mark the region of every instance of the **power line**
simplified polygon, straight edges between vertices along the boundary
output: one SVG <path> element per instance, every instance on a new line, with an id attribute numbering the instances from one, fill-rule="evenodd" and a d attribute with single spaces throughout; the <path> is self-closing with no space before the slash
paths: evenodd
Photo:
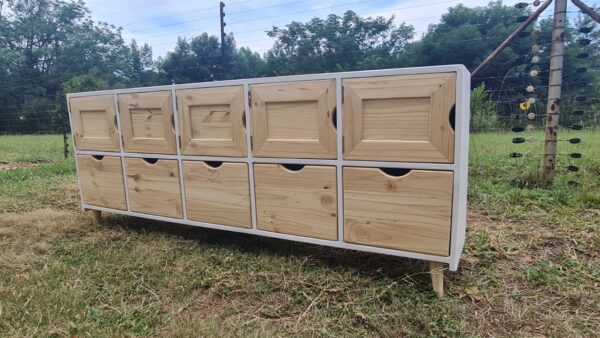
<path id="1" fill-rule="evenodd" d="M 153 27 L 130 31 L 130 33 L 135 33 L 145 31 L 161 29 L 165 27 L 175 26 L 188 23 L 200 21 L 208 19 L 213 19 L 214 15 L 200 18 L 195 18 L 191 20 L 184 21 L 163 25 L 159 27 Z M 228 12 L 228 15 L 244 13 L 262 10 L 272 8 L 287 6 L 298 3 L 306 3 L 306 1 L 302 0 L 295 1 L 269 6 L 240 11 Z M 215 8 L 219 8 L 218 6 Z M 374 1 L 370 0 L 368 1 Z"/>
<path id="2" fill-rule="evenodd" d="M 333 6 L 322 7 L 306 10 L 283 14 L 262 17 L 239 21 L 234 21 L 229 24 L 231 25 L 245 23 L 278 17 L 290 16 L 300 14 L 312 12 L 327 9 L 337 8 L 352 5 L 363 3 L 371 2 L 377 0 L 365 0 L 361 1 L 358 1 L 351 3 L 342 4 Z M 360 16 L 367 16 L 380 13 L 387 12 L 394 12 L 399 10 L 416 8 L 429 6 L 447 3 L 453 3 L 456 1 L 450 0 L 440 2 L 409 6 L 393 8 L 382 12 L 374 12 L 365 14 Z M 173 34 L 178 34 L 193 31 L 204 30 L 202 29 L 212 28 L 212 25 L 203 27 L 195 28 L 191 30 L 186 30 L 159 35 L 155 36 L 151 39 L 159 38 L 165 36 Z M 404 22 L 409 21 L 413 21 L 436 18 L 440 16 L 428 16 L 430 17 L 417 18 L 415 19 L 403 20 Z M 471 0 L 465 0 L 468 1 L 473 1 Z"/>
<path id="3" fill-rule="evenodd" d="M 430 45 L 452 43 L 470 41 L 484 40 L 498 38 L 500 37 L 484 37 L 477 39 L 472 39 L 460 40 L 444 42 L 440 42 L 420 43 L 423 45 Z M 392 11 L 400 9 L 414 8 L 419 7 L 429 6 L 442 3 L 447 3 L 453 1 L 444 1 L 442 2 L 434 3 L 432 4 L 422 5 L 403 7 L 392 9 L 387 12 Z M 256 40 L 251 40 L 236 42 L 239 43 L 259 41 L 269 40 L 267 39 L 254 39 Z M 411 21 L 423 19 L 433 18 L 435 17 L 427 17 L 423 18 L 418 18 L 405 20 L 407 21 Z M 440 28 L 438 29 L 445 29 L 449 30 L 458 28 L 458 27 L 454 27 Z M 261 8 L 251 10 L 243 11 L 238 12 L 244 12 L 251 11 L 260 10 Z M 277 7 L 275 6 L 268 6 L 262 8 Z M 20 86 L 11 86 L 11 88 L 15 88 Z M 338 6 L 331 6 L 328 8 L 335 7 L 340 7 Z M 41 76 L 38 78 L 43 78 L 46 76 Z M 483 25 L 481 24 L 471 24 L 474 25 Z M 22 87 L 29 86 L 30 85 L 25 85 Z M 202 67 L 202 64 L 197 66 Z M 470 25 L 469 23 L 464 25 Z M 313 57 L 312 55 L 307 57 Z M 213 65 L 219 65 L 218 63 Z M 205 57 L 208 58 L 213 58 L 211 57 Z M 241 34 L 245 32 L 239 33 Z M 9 88 L 8 87 L 3 88 Z"/>
<path id="4" fill-rule="evenodd" d="M 157 21 L 160 21 L 166 18 L 170 18 L 188 14 L 202 12 L 210 10 L 214 10 L 214 9 L 219 7 L 217 6 L 209 6 L 211 7 L 206 7 L 194 10 L 191 10 L 174 14 L 167 15 L 143 20 L 126 23 L 119 26 L 123 27 L 135 25 L 142 23 Z M 231 5 L 249 2 L 254 1 L 252 0 L 241 0 L 243 1 L 238 1 L 230 3 L 229 4 Z"/>

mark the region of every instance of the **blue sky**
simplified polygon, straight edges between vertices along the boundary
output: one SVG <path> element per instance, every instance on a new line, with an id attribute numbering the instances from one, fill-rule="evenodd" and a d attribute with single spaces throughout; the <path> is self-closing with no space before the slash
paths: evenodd
<path id="1" fill-rule="evenodd" d="M 309 0 L 305 1 L 289 0 L 225 0 L 225 11 L 226 33 L 234 32 L 238 46 L 246 46 L 262 54 L 272 45 L 273 41 L 264 33 L 273 26 L 283 26 L 292 21 L 306 21 L 314 17 L 324 17 L 329 14 L 341 15 L 348 10 L 352 10 L 363 16 L 383 16 L 388 17 L 395 15 L 397 23 L 405 22 L 414 26 L 418 37 L 425 32 L 429 24 L 437 23 L 441 15 L 450 7 L 460 3 L 470 7 L 486 5 L 490 0 L 467 0 L 459 1 L 437 0 L 401 0 L 395 1 L 373 0 Z M 86 0 L 94 20 L 107 22 L 123 28 L 124 38 L 128 41 L 134 37 L 140 44 L 145 42 L 152 46 L 155 57 L 164 56 L 168 51 L 173 49 L 178 36 L 189 37 L 205 32 L 215 35 L 219 35 L 219 0 L 198 1 L 154 0 Z M 510 5 L 524 0 L 507 0 L 503 2 Z M 575 11 L 575 6 L 569 3 L 569 10 Z M 552 6 L 543 15 L 550 15 Z M 599 1 L 585 1 L 591 5 Z"/>

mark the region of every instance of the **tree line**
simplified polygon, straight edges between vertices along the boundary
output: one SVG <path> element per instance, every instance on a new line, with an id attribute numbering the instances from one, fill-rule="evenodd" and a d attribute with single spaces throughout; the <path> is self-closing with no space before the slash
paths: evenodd
<path id="1" fill-rule="evenodd" d="M 246 47 L 237 47 L 234 34 L 226 34 L 223 58 L 219 37 L 205 33 L 189 38 L 179 37 L 173 50 L 155 60 L 150 45 L 122 39 L 122 28 L 106 23 L 93 21 L 83 1 L 45 0 L 0 0 L 0 132 L 24 133 L 42 131 L 59 131 L 67 126 L 65 94 L 70 92 L 256 77 L 447 64 L 462 64 L 473 70 L 532 10 L 505 5 L 500 1 L 490 2 L 487 6 L 470 8 L 460 4 L 449 8 L 438 23 L 431 26 L 419 37 L 413 26 L 404 23 L 396 24 L 393 17 L 362 17 L 350 10 L 340 16 L 332 15 L 303 22 L 292 22 L 282 27 L 274 27 L 265 33 L 274 40 L 273 46 L 262 55 Z M 542 17 L 523 35 L 502 52 L 494 62 L 473 80 L 474 93 L 472 102 L 473 124 L 478 128 L 509 126 L 509 117 L 520 114 L 518 104 L 531 97 L 538 99 L 533 108 L 542 111 L 547 83 L 552 22 L 550 17 Z M 575 109 L 580 106 L 597 111 L 600 79 L 597 61 L 600 54 L 600 30 L 588 19 L 580 15 L 568 22 L 565 70 L 565 102 Z M 572 119 L 586 119 L 590 123 L 599 123 L 597 113 Z M 529 84 L 536 89 L 530 93 L 525 90 Z M 540 52 L 532 52 L 533 45 L 539 46 Z M 531 70 L 536 70 L 539 76 L 531 77 Z M 533 63 L 536 54 L 540 59 Z"/>

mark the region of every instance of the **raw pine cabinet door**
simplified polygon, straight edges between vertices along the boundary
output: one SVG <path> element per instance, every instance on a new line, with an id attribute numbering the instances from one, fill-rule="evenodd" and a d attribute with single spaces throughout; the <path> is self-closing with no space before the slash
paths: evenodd
<path id="1" fill-rule="evenodd" d="M 344 137 L 344 159 L 355 160 L 454 163 L 454 131 L 452 125 L 453 111 L 456 93 L 456 73 L 430 74 L 406 75 L 348 79 L 343 80 L 344 102 L 343 107 L 344 117 L 343 121 Z"/>
<path id="2" fill-rule="evenodd" d="M 182 197 L 180 186 L 178 164 L 178 160 L 131 158 L 125 158 L 125 169 L 129 201 L 131 210 L 143 213 L 178 218 L 183 218 Z"/>
<path id="3" fill-rule="evenodd" d="M 244 116 L 244 95 L 243 86 L 224 87 L 177 90 L 178 114 L 179 127 L 181 138 L 181 149 L 183 154 L 188 155 L 221 156 L 243 156 L 247 155 Z"/>
<path id="4" fill-rule="evenodd" d="M 119 94 L 118 98 L 124 148 L 127 152 L 153 153 L 176 154 L 176 142 L 172 98 L 170 90 L 161 92 L 155 92 L 124 94 Z"/>
<path id="5" fill-rule="evenodd" d="M 337 240 L 336 167 L 329 166 L 262 164 L 256 164 L 254 169 L 257 218 L 257 228 L 262 230 L 308 237 L 332 240 Z"/>
<path id="6" fill-rule="evenodd" d="M 183 170 L 186 199 L 187 215 L 190 220 L 247 228 L 251 228 L 250 194 L 249 189 L 248 167 L 246 163 L 234 163 L 191 161 L 183 161 Z"/>
<path id="7" fill-rule="evenodd" d="M 303 81 L 250 85 L 250 108 L 252 115 L 253 150 L 256 157 L 325 158 L 331 159 L 336 157 L 336 130 L 332 121 L 335 115 L 336 104 L 335 85 L 335 80 L 321 80 L 319 81 Z"/>
<path id="8" fill-rule="evenodd" d="M 120 157 L 114 156 L 103 156 L 77 155 L 76 160 L 82 197 L 85 204 L 122 210 L 127 210 L 122 165 Z"/>
<path id="9" fill-rule="evenodd" d="M 406 172 L 401 169 L 392 169 L 385 172 L 378 168 L 362 168 L 348 167 L 343 170 L 344 182 L 344 242 L 443 256 L 449 256 L 452 204 L 453 172 L 445 171 L 411 170 Z"/>
<path id="10" fill-rule="evenodd" d="M 72 126 L 75 142 L 75 147 L 80 150 L 115 151 L 119 151 L 118 135 L 115 105 L 112 95 L 104 95 L 100 96 L 78 97 L 69 99 Z"/>

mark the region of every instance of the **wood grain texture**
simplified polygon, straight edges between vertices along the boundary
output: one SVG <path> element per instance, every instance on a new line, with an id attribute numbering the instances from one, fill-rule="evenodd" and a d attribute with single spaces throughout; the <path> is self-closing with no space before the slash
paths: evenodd
<path id="1" fill-rule="evenodd" d="M 456 73 L 437 73 L 431 74 L 389 76 L 347 79 L 343 80 L 344 96 L 344 159 L 361 160 L 419 162 L 454 163 L 454 132 L 449 121 L 451 112 L 455 103 L 456 87 Z"/>
<path id="2" fill-rule="evenodd" d="M 179 218 L 183 218 L 182 205 L 182 196 L 180 188 L 178 164 L 177 160 L 169 160 L 161 159 L 153 164 L 147 162 L 141 158 L 125 158 L 125 168 L 130 206 L 131 210 L 148 214 Z"/>
<path id="3" fill-rule="evenodd" d="M 291 171 L 277 164 L 255 164 L 255 187 L 258 228 L 263 230 L 309 237 L 333 240 L 337 240 L 337 229 L 336 168 L 332 166 L 305 166 L 301 171 Z"/>
<path id="4" fill-rule="evenodd" d="M 182 153 L 188 155 L 221 156 L 247 156 L 246 135 L 244 124 L 244 95 L 243 86 L 224 87 L 189 89 L 176 91 L 178 107 L 178 119 L 180 128 Z"/>
<path id="5" fill-rule="evenodd" d="M 386 174 L 377 168 L 365 168 L 345 167 L 343 172 L 344 182 L 344 238 L 345 242 L 444 256 L 449 255 L 452 205 L 453 172 L 447 171 L 412 170 L 404 176 L 396 177 Z"/>
<path id="6" fill-rule="evenodd" d="M 430 260 L 429 264 L 429 269 L 431 277 L 432 286 L 438 298 L 444 298 L 444 267 L 442 263 L 436 262 L 431 262 Z"/>
<path id="7" fill-rule="evenodd" d="M 78 97 L 69 99 L 72 127 L 75 143 L 75 148 L 82 150 L 115 151 L 119 151 L 118 132 L 116 121 L 116 112 L 113 97 L 112 95 L 104 95 L 100 96 Z"/>
<path id="8" fill-rule="evenodd" d="M 123 175 L 120 157 L 112 156 L 105 156 L 101 159 L 97 159 L 89 155 L 77 155 L 76 160 L 82 197 L 85 204 L 121 210 L 127 210 Z"/>
<path id="9" fill-rule="evenodd" d="M 133 94 L 119 94 L 118 99 L 124 149 L 130 152 L 176 154 L 176 141 L 172 99 L 170 91 L 162 91 L 160 92 L 132 93 Z"/>
<path id="10" fill-rule="evenodd" d="M 303 81 L 250 85 L 250 107 L 252 115 L 252 123 L 253 147 L 254 155 L 258 157 L 327 158 L 332 159 L 336 157 L 337 148 L 336 143 L 336 130 L 332 122 L 336 106 L 335 80 L 321 80 L 317 81 Z"/>
<path id="11" fill-rule="evenodd" d="M 187 215 L 190 220 L 200 221 L 247 228 L 251 228 L 250 196 L 247 163 L 223 163 L 218 167 L 213 167 L 201 161 L 183 161 L 183 170 L 186 199 Z"/>

